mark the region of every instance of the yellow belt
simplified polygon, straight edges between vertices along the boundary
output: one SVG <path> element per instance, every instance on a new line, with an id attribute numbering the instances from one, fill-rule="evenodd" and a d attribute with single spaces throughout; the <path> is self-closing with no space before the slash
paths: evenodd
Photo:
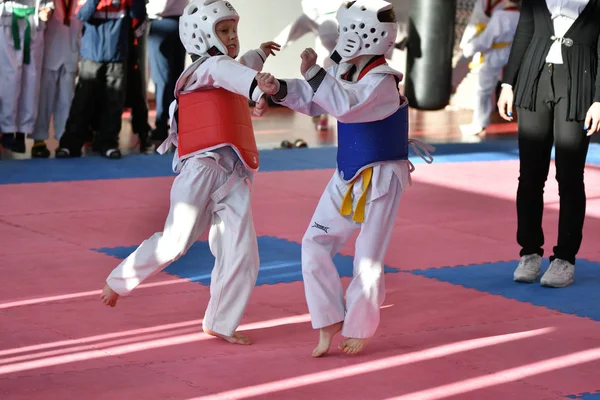
<path id="1" fill-rule="evenodd" d="M 373 166 L 366 169 L 361 172 L 363 179 L 363 191 L 357 203 L 356 208 L 354 211 L 353 221 L 360 223 L 364 223 L 367 194 L 367 190 L 371 182 L 373 170 Z M 352 204 L 353 206 L 352 195 L 353 187 L 356 180 L 351 182 L 351 183 L 343 199 L 340 209 L 340 214 L 344 216 L 348 216 L 352 214 Z"/>
<path id="2" fill-rule="evenodd" d="M 479 36 L 485 29 L 486 28 L 486 24 L 484 23 L 478 23 L 475 28 L 476 30 L 476 35 L 474 36 Z"/>
<path id="3" fill-rule="evenodd" d="M 484 63 L 484 54 L 482 53 L 481 52 L 479 58 L 475 58 L 469 65 L 469 68 L 472 69 L 477 67 Z M 509 46 L 510 46 L 511 42 L 500 42 L 498 43 L 493 43 L 492 46 L 493 49 L 498 49 L 505 48 Z"/>

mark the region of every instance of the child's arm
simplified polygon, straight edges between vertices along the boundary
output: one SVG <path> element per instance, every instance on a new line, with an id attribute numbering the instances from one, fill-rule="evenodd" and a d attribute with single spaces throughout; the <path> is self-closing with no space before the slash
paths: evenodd
<path id="1" fill-rule="evenodd" d="M 479 52 L 484 53 L 492 49 L 492 46 L 498 37 L 502 36 L 504 32 L 504 28 L 501 22 L 501 18 L 497 15 L 493 15 L 488 24 L 481 34 L 475 37 L 470 41 L 462 45 L 463 55 L 467 58 L 473 57 L 474 54 Z"/>
<path id="2" fill-rule="evenodd" d="M 275 85 L 275 89 L 267 89 L 263 82 L 270 78 L 259 79 L 259 87 L 269 94 L 275 92 L 274 101 L 302 113 L 312 116 L 327 113 L 344 123 L 353 123 L 373 121 L 385 118 L 397 111 L 400 101 L 400 96 L 394 76 L 385 74 L 368 74 L 360 81 L 350 86 L 345 86 L 325 70 L 316 64 L 316 53 L 309 49 L 302 53 L 303 63 L 302 73 L 307 65 L 312 65 L 305 74 L 308 80 L 294 79 L 276 81 L 271 77 Z"/>
<path id="3" fill-rule="evenodd" d="M 479 25 L 482 21 L 486 21 L 490 18 L 485 14 L 485 9 L 484 2 L 487 0 L 476 0 L 474 5 L 466 27 L 465 28 L 459 45 L 461 49 L 469 43 L 475 37 L 481 33 Z"/>
<path id="4" fill-rule="evenodd" d="M 239 62 L 241 64 L 260 72 L 263 68 L 267 58 L 271 55 L 275 56 L 275 51 L 279 51 L 280 47 L 277 43 L 273 42 L 268 42 L 261 44 L 260 48 L 255 50 L 250 50 L 240 57 Z"/>
<path id="5" fill-rule="evenodd" d="M 246 97 L 257 103 L 264 96 L 264 92 L 257 87 L 256 77 L 257 71 L 243 65 L 227 56 L 215 56 L 207 59 L 186 79 L 186 83 L 184 88 L 182 88 L 182 93 L 209 88 L 222 88 Z"/>

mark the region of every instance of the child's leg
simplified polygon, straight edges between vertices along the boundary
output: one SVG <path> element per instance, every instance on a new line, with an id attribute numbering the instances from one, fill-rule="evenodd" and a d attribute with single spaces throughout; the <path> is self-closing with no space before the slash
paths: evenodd
<path id="1" fill-rule="evenodd" d="M 108 277 L 103 299 L 106 304 L 114 306 L 119 295 L 127 295 L 147 278 L 163 269 L 186 253 L 210 222 L 212 217 L 212 204 L 211 195 L 215 189 L 221 186 L 227 180 L 225 172 L 209 165 L 207 161 L 192 159 L 187 160 L 180 174 L 175 178 L 171 191 L 171 203 L 169 213 L 163 231 L 156 233 L 144 242 L 126 259 L 113 270 Z"/>
<path id="2" fill-rule="evenodd" d="M 44 51 L 44 32 L 40 30 L 36 32 L 32 32 L 30 47 L 31 51 L 30 64 L 23 64 L 23 72 L 21 86 L 21 95 L 19 99 L 19 104 L 17 112 L 17 132 L 28 134 L 33 133 L 37 117 L 39 105 L 39 99 L 42 75 L 42 70 Z M 24 136 L 23 141 L 22 152 L 25 152 L 24 141 Z"/>
<path id="3" fill-rule="evenodd" d="M 380 318 L 380 308 L 385 298 L 384 269 L 384 259 L 394 225 L 401 196 L 401 184 L 394 176 L 390 183 L 389 191 L 384 195 L 376 199 L 367 205 L 365 219 L 356 242 L 354 262 L 354 276 L 346 292 L 346 302 L 347 312 L 342 333 L 347 338 L 339 347 L 347 353 L 352 354 L 359 352 L 374 334 L 379 324 Z"/>
<path id="4" fill-rule="evenodd" d="M 2 81 L 2 107 L 0 107 L 0 131 L 5 135 L 13 135 L 17 130 L 17 112 L 18 108 L 22 76 L 22 51 L 15 50 L 13 40 L 11 25 L 0 25 L 0 74 Z M 23 28 L 19 32 L 21 39 L 23 36 Z M 2 142 L 7 143 L 5 138 Z M 12 140 L 10 144 L 12 147 Z"/>
<path id="5" fill-rule="evenodd" d="M 495 67 L 484 61 L 479 71 L 477 84 L 475 88 L 475 98 L 473 118 L 473 125 L 485 129 L 490 123 L 490 118 L 493 108 L 494 101 L 493 100 L 492 95 L 496 87 L 502 69 Z"/>
<path id="6" fill-rule="evenodd" d="M 232 343 L 249 344 L 250 340 L 245 336 L 236 332 L 256 283 L 259 266 L 259 258 L 258 247 L 251 206 L 251 182 L 240 162 L 231 173 L 229 182 L 217 190 L 213 197 L 216 204 L 209 237 L 210 248 L 215 258 L 215 264 L 211 275 L 210 298 L 203 322 L 205 332 L 222 338 Z"/>
<path id="7" fill-rule="evenodd" d="M 320 329 L 320 338 L 318 346 L 313 350 L 313 357 L 323 356 L 329 349 L 333 335 L 340 330 L 345 316 L 344 293 L 340 278 L 332 258 L 344 245 L 356 227 L 352 221 L 340 214 L 341 201 L 344 194 L 340 192 L 336 185 L 339 180 L 335 174 L 330 181 L 318 204 L 302 242 L 302 271 L 305 288 L 305 294 L 314 329 Z"/>
<path id="8" fill-rule="evenodd" d="M 60 72 L 44 68 L 42 72 L 41 86 L 44 89 L 40 91 L 38 115 L 32 137 L 34 140 L 34 145 L 32 149 L 32 157 L 47 157 L 50 155 L 48 150 L 44 141 L 49 139 L 49 135 L 50 123 L 52 115 L 56 109 L 55 105 L 58 94 L 58 85 Z M 68 111 L 69 104 L 66 109 Z"/>
<path id="9" fill-rule="evenodd" d="M 74 96 L 76 81 L 76 71 L 71 71 L 69 67 L 64 66 L 60 69 L 60 73 L 58 79 L 58 91 L 55 105 L 53 113 L 54 130 L 55 138 L 59 140 L 64 132 L 69 114 L 70 107 Z"/>

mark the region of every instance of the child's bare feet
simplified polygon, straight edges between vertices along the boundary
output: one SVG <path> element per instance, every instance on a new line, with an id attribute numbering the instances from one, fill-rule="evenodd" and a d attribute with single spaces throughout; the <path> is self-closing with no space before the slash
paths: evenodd
<path id="1" fill-rule="evenodd" d="M 250 345 L 251 341 L 249 337 L 242 334 L 238 332 L 234 332 L 232 336 L 227 336 L 219 334 L 208 329 L 203 326 L 203 331 L 207 334 L 216 337 L 220 338 L 230 343 L 235 344 Z"/>
<path id="2" fill-rule="evenodd" d="M 364 346 L 368 343 L 370 339 L 365 339 L 347 338 L 339 345 L 338 349 L 343 351 L 347 354 L 357 354 L 363 350 Z"/>
<path id="3" fill-rule="evenodd" d="M 320 357 L 326 354 L 329 350 L 333 338 L 342 328 L 343 322 L 339 322 L 337 323 L 320 329 L 320 335 L 319 342 L 316 348 L 313 350 L 312 355 L 314 357 Z"/>
<path id="4" fill-rule="evenodd" d="M 113 291 L 111 287 L 107 284 L 106 284 L 101 295 L 101 299 L 104 304 L 108 306 L 115 307 L 118 299 L 120 295 Z"/>

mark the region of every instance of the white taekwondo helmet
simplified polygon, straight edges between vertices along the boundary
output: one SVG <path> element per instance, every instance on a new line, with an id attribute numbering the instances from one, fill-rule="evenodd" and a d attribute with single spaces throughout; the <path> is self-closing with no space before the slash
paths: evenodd
<path id="1" fill-rule="evenodd" d="M 215 27 L 220 21 L 227 20 L 232 20 L 239 21 L 239 15 L 232 5 L 228 1 L 222 0 L 192 0 L 185 8 L 180 18 L 179 29 L 180 38 L 185 48 L 187 53 L 199 55 L 217 55 L 221 54 L 226 55 L 228 52 L 226 46 L 221 41 L 216 34 Z"/>
<path id="2" fill-rule="evenodd" d="M 393 5 L 387 1 L 381 0 L 357 0 L 355 1 L 347 1 L 342 4 L 337 13 L 340 32 L 340 37 L 331 57 L 336 63 L 345 62 L 361 55 L 385 55 L 395 43 L 397 36 L 397 21 L 384 22 L 380 21 L 380 13 L 393 9 Z"/>

